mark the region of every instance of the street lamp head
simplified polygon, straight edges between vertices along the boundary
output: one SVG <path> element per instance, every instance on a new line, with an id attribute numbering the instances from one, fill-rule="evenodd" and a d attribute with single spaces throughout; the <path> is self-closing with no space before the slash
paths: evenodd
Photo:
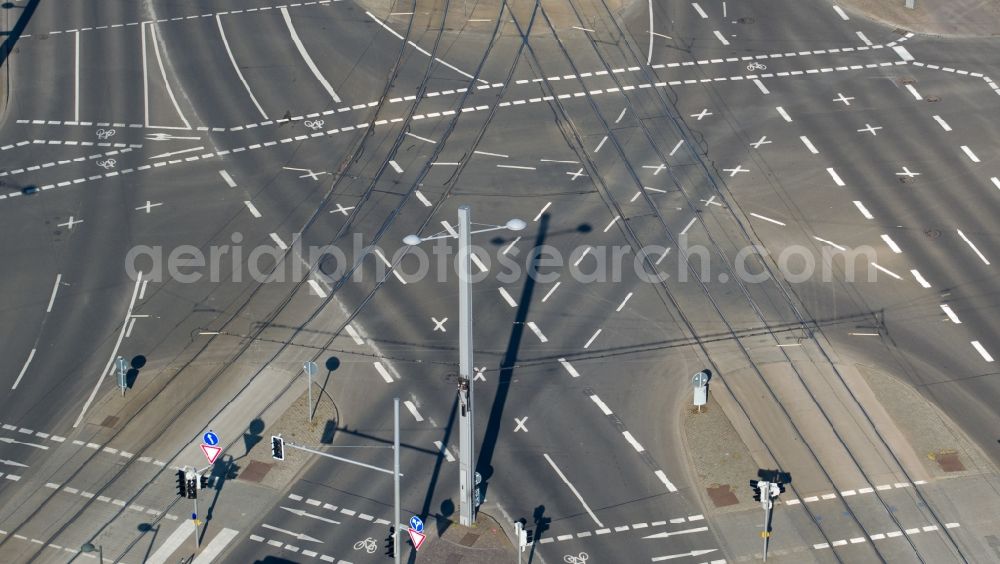
<path id="1" fill-rule="evenodd" d="M 80 549 L 82 553 L 91 553 L 96 551 L 97 550 L 93 543 L 88 542 L 84 544 L 83 544 Z"/>
<path id="2" fill-rule="evenodd" d="M 414 234 L 410 234 L 403 238 L 403 243 L 409 246 L 414 246 L 418 245 L 423 241 L 420 237 Z"/>
<path id="3" fill-rule="evenodd" d="M 526 228 L 526 224 L 523 220 L 515 218 L 508 221 L 505 226 L 508 230 L 515 231 L 520 231 Z"/>

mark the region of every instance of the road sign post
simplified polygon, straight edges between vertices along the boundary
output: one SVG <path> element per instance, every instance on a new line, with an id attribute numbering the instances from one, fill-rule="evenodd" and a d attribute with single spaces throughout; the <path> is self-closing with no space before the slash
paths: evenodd
<path id="1" fill-rule="evenodd" d="M 394 463 L 393 467 L 394 487 L 394 505 L 393 544 L 398 545 L 400 522 L 400 444 L 399 417 L 399 398 L 394 398 L 394 432 L 393 453 Z M 400 564 L 401 560 L 401 552 L 397 546 L 394 552 L 394 558 L 395 564 Z"/>
<path id="2" fill-rule="evenodd" d="M 127 361 L 119 355 L 116 360 L 117 378 L 118 385 L 121 391 L 122 397 L 124 397 L 127 386 Z"/>
<path id="3" fill-rule="evenodd" d="M 312 378 L 316 375 L 318 368 L 316 362 L 313 361 L 304 362 L 303 368 L 307 376 L 308 404 L 308 420 L 311 422 L 313 418 L 312 383 Z"/>
<path id="4" fill-rule="evenodd" d="M 699 413 L 701 413 L 702 407 L 707 404 L 708 385 L 709 376 L 707 372 L 702 371 L 694 375 L 692 382 L 694 390 L 693 399 L 694 406 L 697 407 Z"/>

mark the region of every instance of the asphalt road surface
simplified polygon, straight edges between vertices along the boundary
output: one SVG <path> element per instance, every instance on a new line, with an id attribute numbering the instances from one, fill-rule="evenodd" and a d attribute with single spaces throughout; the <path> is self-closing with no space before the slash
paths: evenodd
<path id="1" fill-rule="evenodd" d="M 480 3 L 223 0 L 216 2 L 15 0 L 2 5 L 4 103 L 0 137 L 0 556 L 3 562 L 224 562 L 381 562 L 394 511 L 392 465 L 393 397 L 401 400 L 402 521 L 421 515 L 432 538 L 459 524 L 458 277 L 455 238 L 457 206 L 471 206 L 477 254 L 473 262 L 475 466 L 482 506 L 513 540 L 513 521 L 525 523 L 528 562 L 743 562 L 763 559 L 761 505 L 749 499 L 752 472 L 721 485 L 692 462 L 714 442 L 692 444 L 685 432 L 695 372 L 711 371 L 709 409 L 722 409 L 757 468 L 782 470 L 792 478 L 775 505 L 767 557 L 784 562 L 994 562 L 1000 559 L 1000 380 L 996 379 L 1000 184 L 1000 69 L 995 38 L 927 37 L 870 20 L 860 12 L 825 1 Z M 287 410 L 303 393 L 302 363 L 317 361 L 316 401 L 332 405 L 318 450 L 367 464 L 367 468 L 313 455 L 302 468 L 265 457 L 272 430 L 294 428 Z M 863 373 L 888 373 L 935 407 L 876 394 Z M 213 477 L 196 504 L 176 494 L 176 469 L 193 468 Z M 209 428 L 220 435 L 223 463 L 207 464 L 198 445 Z M 918 431 L 907 412 L 941 417 L 933 432 Z M 739 490 L 732 506 L 708 495 L 716 484 Z M 399 540 L 404 559 L 419 562 L 421 553 Z M 527 225 L 516 233 L 502 227 L 513 217 Z M 412 233 L 427 239 L 416 247 L 402 243 Z M 120 388 L 116 359 L 127 364 Z"/>

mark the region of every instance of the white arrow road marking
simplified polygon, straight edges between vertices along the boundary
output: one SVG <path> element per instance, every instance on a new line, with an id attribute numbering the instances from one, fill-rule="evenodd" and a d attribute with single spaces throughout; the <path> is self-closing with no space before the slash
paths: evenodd
<path id="1" fill-rule="evenodd" d="M 313 519 L 322 521 L 333 524 L 340 524 L 340 522 L 317 515 L 315 515 L 303 510 L 291 508 L 284 506 L 279 506 L 283 509 L 291 513 L 300 517 L 305 517 Z M 268 525 L 264 525 L 265 527 Z"/>
<path id="2" fill-rule="evenodd" d="M 708 526 L 700 527 L 678 531 L 674 531 L 668 532 L 666 531 L 651 535 L 642 537 L 644 539 L 653 539 L 666 538 L 671 536 L 694 533 L 699 532 L 703 532 L 708 530 Z"/>
<path id="3" fill-rule="evenodd" d="M 203 150 L 204 149 L 203 145 L 198 147 L 196 147 L 177 151 L 169 152 L 154 156 L 148 158 L 153 159 L 164 158 L 186 153 Z"/>
<path id="4" fill-rule="evenodd" d="M 0 464 L 4 464 L 4 465 L 20 467 L 26 468 L 29 466 L 19 462 L 10 460 L 0 459 Z"/>
<path id="5" fill-rule="evenodd" d="M 698 556 L 714 552 L 718 549 L 704 549 L 702 550 L 693 550 L 687 553 L 677 554 L 657 557 L 653 557 L 652 560 L 653 562 L 657 562 L 679 558 Z"/>
<path id="6" fill-rule="evenodd" d="M 0 442 L 11 444 L 21 444 L 45 450 L 49 450 L 49 446 L 39 444 L 19 441 L 8 437 L 0 437 Z"/>
<path id="7" fill-rule="evenodd" d="M 324 542 L 309 536 L 302 533 L 297 533 L 285 530 L 265 523 L 265 524 L 260 525 L 264 528 L 287 534 L 296 538 L 300 540 L 320 543 Z"/>

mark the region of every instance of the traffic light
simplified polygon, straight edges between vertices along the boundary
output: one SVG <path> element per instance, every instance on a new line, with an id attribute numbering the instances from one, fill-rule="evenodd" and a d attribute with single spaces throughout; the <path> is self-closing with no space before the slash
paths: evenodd
<path id="1" fill-rule="evenodd" d="M 186 474 L 186 491 L 188 499 L 196 499 L 199 480 L 197 474 L 193 472 Z"/>
<path id="2" fill-rule="evenodd" d="M 204 476 L 200 476 L 199 487 L 199 489 L 209 488 L 209 478 L 210 477 L 202 475 Z"/>
<path id="3" fill-rule="evenodd" d="M 182 498 L 186 497 L 186 474 L 184 470 L 177 470 L 177 481 L 178 495 Z"/>
<path id="4" fill-rule="evenodd" d="M 283 448 L 284 450 L 283 438 L 279 436 L 272 436 L 271 439 L 272 457 L 277 460 L 284 460 L 284 455 Z"/>
<path id="5" fill-rule="evenodd" d="M 761 500 L 759 485 L 759 480 L 749 480 L 749 484 L 753 492 L 753 498 L 756 502 Z"/>
<path id="6" fill-rule="evenodd" d="M 393 526 L 390 526 L 388 535 L 385 541 L 386 547 L 386 551 L 385 553 L 387 557 L 395 557 L 395 530 Z"/>

